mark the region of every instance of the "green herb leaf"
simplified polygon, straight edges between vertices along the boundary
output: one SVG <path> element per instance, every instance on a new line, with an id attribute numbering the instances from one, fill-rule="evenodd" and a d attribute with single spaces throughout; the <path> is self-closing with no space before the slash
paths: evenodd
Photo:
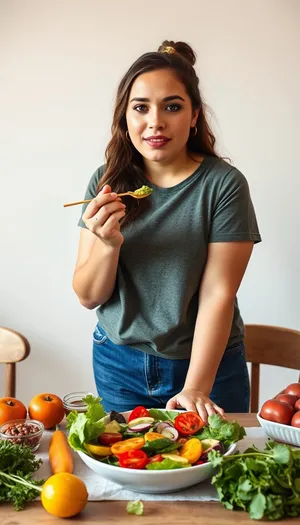
<path id="1" fill-rule="evenodd" d="M 251 519 L 256 519 L 258 520 L 263 518 L 266 506 L 266 499 L 264 495 L 260 493 L 257 493 L 253 498 L 251 502 L 249 507 L 249 511 Z"/>
<path id="2" fill-rule="evenodd" d="M 287 446 L 283 444 L 276 444 L 273 449 L 273 456 L 275 461 L 280 464 L 288 464 L 290 463 L 292 458 L 292 454 L 291 449 Z"/>
<path id="3" fill-rule="evenodd" d="M 171 440 L 167 438 L 161 438 L 163 439 L 158 439 L 151 441 L 146 441 L 145 445 L 143 446 L 142 450 L 148 454 L 153 452 L 157 453 L 163 450 L 173 444 L 172 440 Z"/>
<path id="4" fill-rule="evenodd" d="M 174 420 L 178 415 L 179 412 L 173 411 L 162 411 L 158 409 L 150 409 L 149 412 L 150 416 L 154 418 L 155 420 L 166 421 L 174 421 Z"/>
<path id="5" fill-rule="evenodd" d="M 206 439 L 216 439 L 223 442 L 224 446 L 226 447 L 242 439 L 246 434 L 245 428 L 239 425 L 237 421 L 230 422 L 224 419 L 218 414 L 213 414 L 208 417 L 208 425 L 202 429 L 199 433 L 194 436 L 201 440 Z"/>
<path id="6" fill-rule="evenodd" d="M 144 510 L 144 506 L 142 501 L 141 500 L 137 500 L 135 501 L 129 501 L 126 508 L 128 514 L 143 515 Z"/>

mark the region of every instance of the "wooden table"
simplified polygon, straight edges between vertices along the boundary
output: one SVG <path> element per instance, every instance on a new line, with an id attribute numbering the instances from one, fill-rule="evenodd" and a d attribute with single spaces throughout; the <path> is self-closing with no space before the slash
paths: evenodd
<path id="1" fill-rule="evenodd" d="M 0 525 L 46 525 L 51 524 L 62 525 L 70 522 L 88 525 L 93 524 L 144 525 L 160 524 L 165 525 L 232 525 L 235 521 L 240 525 L 256 523 L 249 518 L 247 513 L 229 511 L 219 503 L 210 501 L 206 502 L 184 501 L 177 502 L 171 501 L 145 501 L 144 506 L 144 512 L 143 516 L 128 515 L 126 511 L 127 501 L 101 501 L 97 502 L 89 502 L 83 512 L 72 520 L 56 518 L 48 514 L 38 502 L 28 505 L 24 511 L 16 512 L 11 505 L 0 504 Z M 259 426 L 255 414 L 232 414 L 228 419 L 237 419 L 244 427 Z M 289 524 L 299 522 L 297 518 L 278 521 L 282 524 Z"/>

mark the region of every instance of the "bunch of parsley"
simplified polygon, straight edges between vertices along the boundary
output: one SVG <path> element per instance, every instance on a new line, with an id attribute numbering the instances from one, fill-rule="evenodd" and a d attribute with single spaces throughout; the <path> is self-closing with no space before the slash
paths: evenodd
<path id="1" fill-rule="evenodd" d="M 266 518 L 270 520 L 282 519 L 286 516 L 294 517 L 300 515 L 300 449 L 294 449 L 286 445 L 280 444 L 273 441 L 268 441 L 264 450 L 259 450 L 254 446 L 250 447 L 243 453 L 225 457 L 218 452 L 212 450 L 208 456 L 214 467 L 219 467 L 219 472 L 212 478 L 212 483 L 216 488 L 219 498 L 226 508 L 231 510 L 240 509 L 247 511 L 252 519 L 259 519 Z"/>
<path id="2" fill-rule="evenodd" d="M 26 502 L 35 500 L 40 493 L 40 487 L 44 482 L 44 480 L 32 480 L 32 474 L 39 469 L 42 461 L 36 459 L 30 447 L 11 443 L 9 440 L 0 440 L 0 502 L 12 502 L 16 510 L 22 510 Z"/>

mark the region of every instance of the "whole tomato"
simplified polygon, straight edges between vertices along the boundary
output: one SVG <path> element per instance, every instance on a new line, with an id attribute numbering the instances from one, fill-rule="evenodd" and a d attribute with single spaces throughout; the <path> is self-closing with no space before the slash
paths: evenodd
<path id="1" fill-rule="evenodd" d="M 265 402 L 262 407 L 260 413 L 261 417 L 264 419 L 275 422 L 288 425 L 290 424 L 294 411 L 293 407 L 290 404 L 276 400 L 272 399 Z"/>
<path id="2" fill-rule="evenodd" d="M 50 393 L 43 393 L 35 396 L 30 402 L 28 407 L 28 411 L 30 418 L 35 419 L 43 423 L 46 429 L 51 428 L 60 423 L 65 415 L 63 403 L 60 397 Z"/>
<path id="3" fill-rule="evenodd" d="M 300 428 L 300 410 L 296 412 L 292 418 L 291 422 L 291 426 L 298 427 L 296 428 Z"/>
<path id="4" fill-rule="evenodd" d="M 294 407 L 296 402 L 298 399 L 298 397 L 294 395 L 288 394 L 280 394 L 276 396 L 276 399 L 280 401 L 288 403 L 293 407 Z"/>
<path id="5" fill-rule="evenodd" d="M 300 397 L 296 402 L 294 407 L 296 411 L 300 411 Z"/>
<path id="6" fill-rule="evenodd" d="M 284 393 L 287 394 L 289 394 L 297 396 L 297 398 L 300 398 L 300 383 L 294 383 L 287 386 Z"/>
<path id="7" fill-rule="evenodd" d="M 24 404 L 20 401 L 12 397 L 4 397 L 0 399 L 0 425 L 12 420 L 17 419 L 26 419 L 27 410 Z"/>

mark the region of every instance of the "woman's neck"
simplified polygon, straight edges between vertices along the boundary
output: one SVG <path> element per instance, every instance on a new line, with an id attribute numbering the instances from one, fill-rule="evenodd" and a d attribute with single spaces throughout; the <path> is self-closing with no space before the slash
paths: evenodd
<path id="1" fill-rule="evenodd" d="M 176 185 L 191 175 L 199 166 L 203 160 L 203 156 L 185 151 L 183 154 L 172 160 L 172 162 L 155 162 L 144 159 L 145 173 L 148 180 L 159 187 L 171 187 Z"/>

